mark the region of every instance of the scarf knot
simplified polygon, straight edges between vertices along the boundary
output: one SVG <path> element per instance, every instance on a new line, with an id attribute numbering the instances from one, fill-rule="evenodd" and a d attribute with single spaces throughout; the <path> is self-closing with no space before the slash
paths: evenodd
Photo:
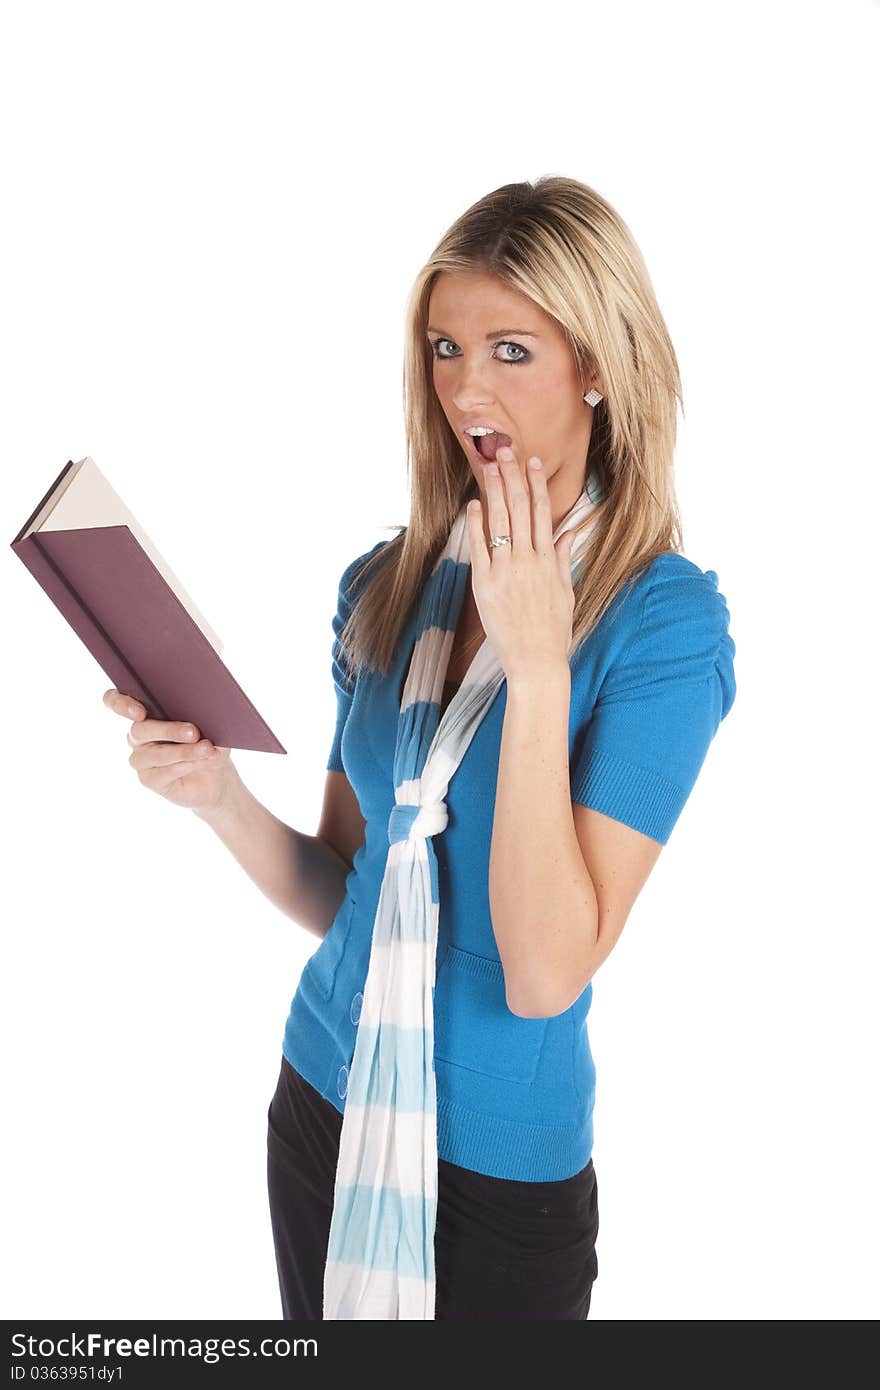
<path id="1" fill-rule="evenodd" d="M 395 804 L 390 814 L 388 824 L 388 835 L 389 845 L 406 840 L 426 839 L 443 831 L 448 824 L 448 809 L 444 800 L 411 804 Z"/>

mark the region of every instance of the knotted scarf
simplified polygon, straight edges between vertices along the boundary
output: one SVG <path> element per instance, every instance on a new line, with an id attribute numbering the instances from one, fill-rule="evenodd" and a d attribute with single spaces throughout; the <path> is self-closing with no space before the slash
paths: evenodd
<path id="1" fill-rule="evenodd" d="M 389 849 L 374 922 L 370 957 L 343 1112 L 323 1294 L 324 1320 L 435 1318 L 435 1238 L 438 1166 L 433 999 L 439 911 L 437 860 L 431 838 L 446 829 L 448 817 L 444 798 L 451 780 L 505 676 L 489 638 L 484 639 L 441 720 L 441 696 L 470 570 L 468 525 L 463 505 L 420 596 L 414 650 L 401 698 L 393 768 L 395 803 L 388 820 Z M 553 534 L 554 543 L 566 531 L 584 525 L 600 498 L 591 480 Z M 571 568 L 582 554 L 593 527 L 586 525 L 572 543 Z"/>

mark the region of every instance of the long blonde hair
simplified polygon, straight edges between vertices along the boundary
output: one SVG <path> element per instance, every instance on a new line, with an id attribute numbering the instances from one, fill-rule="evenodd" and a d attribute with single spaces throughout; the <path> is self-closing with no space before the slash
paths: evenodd
<path id="1" fill-rule="evenodd" d="M 358 597 L 339 638 L 351 676 L 363 665 L 388 675 L 408 616 L 463 504 L 478 493 L 477 483 L 434 392 L 430 345 L 426 336 L 428 305 L 433 283 L 441 272 L 478 271 L 492 274 L 554 317 L 565 333 L 583 381 L 598 368 L 604 398 L 595 408 L 584 479 L 593 472 L 603 495 L 590 520 L 595 527 L 583 562 L 572 573 L 575 601 L 570 657 L 618 594 L 662 552 L 681 549 L 682 539 L 673 478 L 677 402 L 684 409 L 677 359 L 641 253 L 620 214 L 592 188 L 563 176 L 544 176 L 533 182 L 506 184 L 481 198 L 451 225 L 415 279 L 406 307 L 403 395 L 411 501 L 411 521 L 358 570 Z"/>

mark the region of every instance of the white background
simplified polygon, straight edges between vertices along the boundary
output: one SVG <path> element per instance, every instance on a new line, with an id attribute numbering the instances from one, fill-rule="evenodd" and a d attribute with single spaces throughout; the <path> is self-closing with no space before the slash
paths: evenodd
<path id="1" fill-rule="evenodd" d="M 643 251 L 681 362 L 686 410 L 675 468 L 688 557 L 719 574 L 737 646 L 738 700 L 614 953 L 595 979 L 590 1035 L 598 1072 L 595 1153 L 601 1215 L 592 1319 L 861 1319 L 877 1317 L 877 941 L 876 588 L 867 562 L 877 533 L 877 138 L 878 5 L 865 3 L 465 4 L 331 7 L 322 18 L 289 4 L 31 4 L 5 8 L 0 37 L 2 156 L 2 516 L 10 542 L 67 459 L 93 456 L 223 639 L 226 661 L 289 752 L 286 757 L 239 752 L 234 759 L 253 792 L 290 825 L 315 832 L 334 717 L 329 625 L 342 567 L 408 518 L 401 404 L 402 314 L 413 276 L 448 224 L 481 195 L 505 182 L 559 172 L 591 184 L 619 209 Z M 289 1003 L 315 939 L 271 907 L 204 823 L 142 788 L 128 763 L 127 724 L 101 704 L 108 680 L 10 549 L 0 576 L 4 622 L 3 1145 L 4 1317 L 259 1318 L 281 1316 L 265 1186 L 265 1129 Z"/>

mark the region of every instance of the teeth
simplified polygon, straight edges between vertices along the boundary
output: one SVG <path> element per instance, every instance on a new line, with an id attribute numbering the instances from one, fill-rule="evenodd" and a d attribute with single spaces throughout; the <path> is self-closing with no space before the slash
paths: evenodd
<path id="1" fill-rule="evenodd" d="M 465 432 L 472 436 L 484 436 L 493 433 L 497 433 L 494 429 L 486 427 L 469 427 Z"/>

